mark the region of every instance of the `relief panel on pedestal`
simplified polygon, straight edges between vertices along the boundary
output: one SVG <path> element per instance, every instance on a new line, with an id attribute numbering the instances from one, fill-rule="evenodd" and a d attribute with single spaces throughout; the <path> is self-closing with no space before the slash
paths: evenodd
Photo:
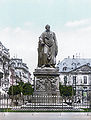
<path id="1" fill-rule="evenodd" d="M 36 90 L 39 91 L 55 91 L 59 90 L 59 77 L 42 77 L 44 78 L 40 77 L 42 78 L 37 78 L 36 81 Z"/>

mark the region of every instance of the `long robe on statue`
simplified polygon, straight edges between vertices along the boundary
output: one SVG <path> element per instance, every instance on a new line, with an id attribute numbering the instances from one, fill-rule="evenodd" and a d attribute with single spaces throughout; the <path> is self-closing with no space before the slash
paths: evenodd
<path id="1" fill-rule="evenodd" d="M 38 49 L 38 67 L 43 67 L 41 66 L 48 67 L 55 67 L 56 61 L 56 56 L 58 52 L 58 49 L 56 37 L 54 32 L 50 31 L 47 31 L 43 32 L 39 38 Z"/>

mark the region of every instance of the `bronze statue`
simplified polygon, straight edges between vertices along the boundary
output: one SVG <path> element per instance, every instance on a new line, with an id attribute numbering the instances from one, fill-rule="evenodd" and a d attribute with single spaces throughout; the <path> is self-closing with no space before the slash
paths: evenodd
<path id="1" fill-rule="evenodd" d="M 58 49 L 56 37 L 54 32 L 50 31 L 50 26 L 48 25 L 45 26 L 46 31 L 42 33 L 40 37 L 39 36 L 38 50 L 38 67 L 55 67 L 56 62 L 56 58 L 58 51 Z"/>

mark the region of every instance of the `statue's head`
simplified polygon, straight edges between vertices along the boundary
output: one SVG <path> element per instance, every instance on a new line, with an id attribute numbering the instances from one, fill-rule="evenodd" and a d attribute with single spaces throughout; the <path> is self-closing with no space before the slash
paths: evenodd
<path id="1" fill-rule="evenodd" d="M 46 31 L 50 31 L 50 25 L 47 24 L 45 27 Z"/>

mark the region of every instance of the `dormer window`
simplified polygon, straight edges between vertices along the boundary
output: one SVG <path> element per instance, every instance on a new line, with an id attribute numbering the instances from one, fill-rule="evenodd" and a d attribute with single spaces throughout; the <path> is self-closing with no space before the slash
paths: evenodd
<path id="1" fill-rule="evenodd" d="M 66 65 L 65 61 L 63 64 L 64 65 Z"/>
<path id="2" fill-rule="evenodd" d="M 66 71 L 67 69 L 67 67 L 63 67 L 63 71 Z"/>
<path id="3" fill-rule="evenodd" d="M 87 63 L 88 66 L 90 66 L 90 63 Z"/>
<path id="4" fill-rule="evenodd" d="M 77 64 L 73 62 L 71 65 L 73 65 L 73 66 Z"/>
<path id="5" fill-rule="evenodd" d="M 81 63 L 77 63 L 78 67 L 80 64 Z"/>
<path id="6" fill-rule="evenodd" d="M 21 63 L 17 63 L 18 65 L 19 68 L 21 65 Z"/>
<path id="7" fill-rule="evenodd" d="M 13 62 L 12 61 L 11 66 L 15 67 L 15 62 Z"/>

